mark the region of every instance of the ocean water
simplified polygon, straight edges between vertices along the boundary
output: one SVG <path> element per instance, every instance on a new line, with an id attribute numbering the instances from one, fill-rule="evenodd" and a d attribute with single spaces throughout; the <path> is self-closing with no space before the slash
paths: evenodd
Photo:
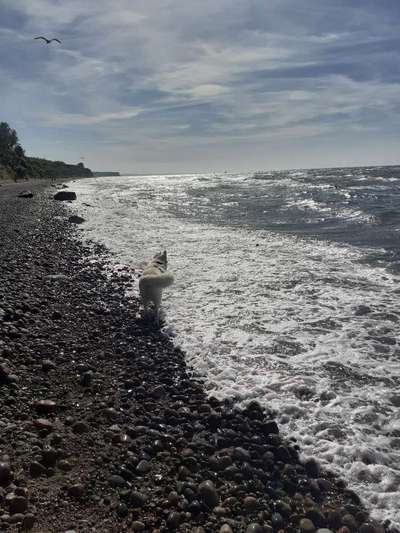
<path id="1" fill-rule="evenodd" d="M 71 208 L 86 218 L 81 236 L 103 243 L 114 252 L 115 263 L 129 264 L 139 270 L 153 254 L 167 248 L 176 283 L 164 292 L 165 330 L 185 352 L 194 373 L 203 377 L 209 395 L 234 397 L 240 402 L 256 399 L 275 411 L 283 432 L 297 438 L 305 456 L 315 456 L 326 466 L 338 473 L 362 498 L 377 519 L 388 519 L 400 526 L 400 167 L 377 167 L 260 173 L 130 176 L 81 180 L 71 184 L 79 197 Z"/>

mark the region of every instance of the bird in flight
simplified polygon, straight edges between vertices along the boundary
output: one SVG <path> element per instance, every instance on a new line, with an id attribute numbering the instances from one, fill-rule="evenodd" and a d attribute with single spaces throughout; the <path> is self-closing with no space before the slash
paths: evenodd
<path id="1" fill-rule="evenodd" d="M 49 44 L 53 41 L 55 41 L 61 44 L 61 41 L 59 39 L 55 38 L 49 39 L 43 36 L 37 36 L 39 37 L 35 37 L 34 40 L 42 39 L 43 40 L 47 43 L 45 44 Z"/>

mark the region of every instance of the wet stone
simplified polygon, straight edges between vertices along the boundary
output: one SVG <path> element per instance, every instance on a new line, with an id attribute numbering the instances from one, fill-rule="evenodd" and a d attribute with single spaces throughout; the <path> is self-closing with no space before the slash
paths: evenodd
<path id="1" fill-rule="evenodd" d="M 260 524 L 256 523 L 250 523 L 246 529 L 246 533 L 264 533 L 264 529 Z"/>
<path id="2" fill-rule="evenodd" d="M 211 480 L 207 480 L 203 482 L 198 486 L 198 492 L 202 500 L 207 506 L 211 508 L 217 506 L 219 502 L 218 494 L 214 485 Z"/>
<path id="3" fill-rule="evenodd" d="M 13 496 L 8 500 L 9 508 L 11 515 L 16 514 L 23 513 L 27 510 L 28 506 L 28 501 L 25 497 L 21 496 Z"/>
<path id="4" fill-rule="evenodd" d="M 56 403 L 55 402 L 51 400 L 46 399 L 44 400 L 40 400 L 36 402 L 34 407 L 39 414 L 50 414 L 55 412 L 57 407 Z"/>
<path id="5" fill-rule="evenodd" d="M 85 493 L 85 487 L 81 484 L 76 484 L 69 487 L 68 492 L 69 496 L 79 499 L 82 498 Z"/>
<path id="6" fill-rule="evenodd" d="M 116 475 L 111 475 L 108 480 L 108 481 L 110 485 L 111 486 L 115 488 L 121 488 L 126 486 L 126 482 L 124 478 L 122 476 Z"/>
<path id="7" fill-rule="evenodd" d="M 30 530 L 34 527 L 35 521 L 35 516 L 32 514 L 26 514 L 23 520 L 22 525 L 22 529 L 26 531 Z"/>
<path id="8" fill-rule="evenodd" d="M 46 469 L 43 465 L 36 461 L 35 461 L 30 464 L 30 473 L 32 477 L 38 477 L 45 474 L 46 473 Z"/>
<path id="9" fill-rule="evenodd" d="M 133 507 L 137 508 L 141 508 L 145 505 L 147 501 L 147 497 L 143 494 L 137 491 L 132 491 L 130 495 L 130 503 Z"/>
<path id="10" fill-rule="evenodd" d="M 7 463 L 0 463 L 0 486 L 6 487 L 11 482 L 13 478 L 13 474 L 12 474 L 10 465 Z"/>
<path id="11" fill-rule="evenodd" d="M 136 471 L 141 474 L 145 474 L 149 472 L 151 470 L 151 466 L 149 462 L 145 460 L 143 460 L 139 462 L 136 468 Z"/>
<path id="12" fill-rule="evenodd" d="M 300 526 L 300 531 L 306 533 L 310 533 L 314 532 L 316 528 L 315 527 L 314 523 L 309 519 L 308 518 L 304 518 L 300 520 L 299 528 Z"/>

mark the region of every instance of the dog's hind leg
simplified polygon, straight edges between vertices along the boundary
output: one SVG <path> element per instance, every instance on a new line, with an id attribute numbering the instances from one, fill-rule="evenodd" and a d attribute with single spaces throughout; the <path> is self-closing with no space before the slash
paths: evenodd
<path id="1" fill-rule="evenodd" d="M 161 299 L 161 295 L 159 298 L 158 296 L 154 298 L 154 310 L 155 322 L 158 328 L 160 325 L 160 313 Z"/>

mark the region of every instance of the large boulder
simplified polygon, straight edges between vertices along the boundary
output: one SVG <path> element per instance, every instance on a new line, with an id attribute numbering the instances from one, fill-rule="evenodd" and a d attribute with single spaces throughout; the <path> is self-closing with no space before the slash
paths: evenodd
<path id="1" fill-rule="evenodd" d="M 64 190 L 63 191 L 59 191 L 54 195 L 54 199 L 60 201 L 72 201 L 77 199 L 76 193 L 72 191 L 68 191 Z"/>
<path id="2" fill-rule="evenodd" d="M 17 197 L 24 198 L 32 198 L 34 195 L 32 191 L 26 190 L 27 191 L 23 191 L 17 195 L 19 196 Z"/>

